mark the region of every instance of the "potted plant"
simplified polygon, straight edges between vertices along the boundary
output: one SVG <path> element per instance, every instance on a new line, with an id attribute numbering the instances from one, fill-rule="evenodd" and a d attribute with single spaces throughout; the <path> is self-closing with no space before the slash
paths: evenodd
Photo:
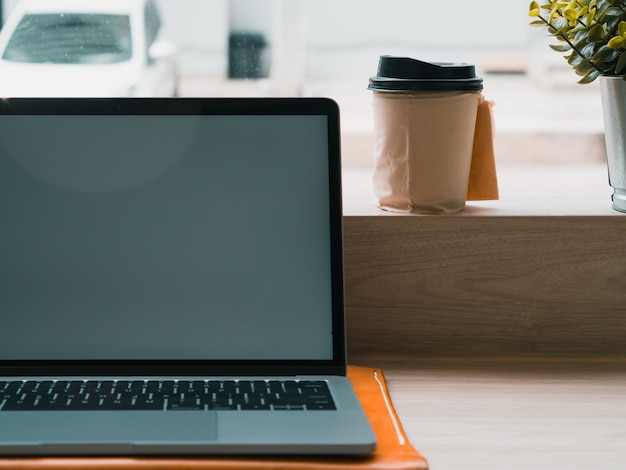
<path id="1" fill-rule="evenodd" d="M 626 213 L 626 0 L 576 0 L 570 1 L 550 0 L 541 6 L 537 1 L 530 2 L 529 15 L 535 19 L 530 24 L 537 27 L 545 27 L 550 35 L 557 39 L 557 44 L 549 45 L 552 49 L 563 54 L 576 73 L 581 77 L 578 83 L 589 84 L 599 77 L 603 108 L 609 177 L 609 183 L 614 188 L 613 201 L 613 208 Z"/>

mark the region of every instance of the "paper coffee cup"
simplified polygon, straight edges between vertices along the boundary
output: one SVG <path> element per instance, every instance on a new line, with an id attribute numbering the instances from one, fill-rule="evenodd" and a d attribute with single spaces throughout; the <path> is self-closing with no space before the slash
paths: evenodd
<path id="1" fill-rule="evenodd" d="M 375 152 L 374 190 L 380 207 L 387 210 L 401 212 L 430 213 L 453 212 L 463 210 L 466 202 L 478 105 L 481 97 L 482 79 L 476 77 L 474 67 L 467 64 L 428 63 L 406 58 L 384 56 L 380 58 L 378 75 L 370 79 L 370 89 L 374 91 L 373 97 Z"/>

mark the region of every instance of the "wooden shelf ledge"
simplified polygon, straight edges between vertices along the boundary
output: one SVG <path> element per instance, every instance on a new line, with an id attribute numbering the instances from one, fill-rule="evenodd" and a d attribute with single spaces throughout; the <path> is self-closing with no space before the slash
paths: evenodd
<path id="1" fill-rule="evenodd" d="M 493 217 L 567 217 L 571 216 L 582 217 L 625 217 L 625 214 L 612 209 L 610 199 L 603 195 L 591 197 L 566 199 L 562 198 L 537 198 L 525 197 L 511 198 L 495 201 L 469 201 L 464 211 L 445 214 L 408 214 L 382 210 L 373 203 L 360 201 L 356 202 L 350 201 L 344 205 L 344 215 L 348 217 L 411 217 L 442 218 Z"/>
<path id="2" fill-rule="evenodd" d="M 386 353 L 392 354 L 463 355 L 626 355 L 626 215 L 611 209 L 610 200 L 598 197 L 577 200 L 525 199 L 469 203 L 465 211 L 446 215 L 410 215 L 385 212 L 372 205 L 347 205 L 344 213 L 346 297 L 349 354 Z"/>

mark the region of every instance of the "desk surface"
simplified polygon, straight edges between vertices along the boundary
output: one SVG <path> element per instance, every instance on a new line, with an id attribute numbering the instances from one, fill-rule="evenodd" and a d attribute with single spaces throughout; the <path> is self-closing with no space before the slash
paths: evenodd
<path id="1" fill-rule="evenodd" d="M 412 445 L 428 459 L 431 470 L 515 470 L 522 469 L 579 470 L 595 468 L 601 470 L 623 470 L 626 466 L 626 358 L 562 359 L 431 359 L 397 358 L 380 359 L 359 357 L 356 362 L 384 368 L 393 401 Z"/>

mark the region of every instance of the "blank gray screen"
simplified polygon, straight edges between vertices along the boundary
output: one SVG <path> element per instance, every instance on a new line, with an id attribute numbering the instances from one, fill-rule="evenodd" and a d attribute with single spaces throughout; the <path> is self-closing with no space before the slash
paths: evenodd
<path id="1" fill-rule="evenodd" d="M 332 345 L 327 122 L 323 116 L 0 116 L 0 359 L 332 359 Z"/>

